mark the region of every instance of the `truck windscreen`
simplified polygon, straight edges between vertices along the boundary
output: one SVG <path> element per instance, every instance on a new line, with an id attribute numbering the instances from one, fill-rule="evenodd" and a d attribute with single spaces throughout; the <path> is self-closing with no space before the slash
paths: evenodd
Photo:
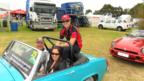
<path id="1" fill-rule="evenodd" d="M 51 4 L 41 3 L 35 3 L 34 6 L 34 11 L 37 13 L 45 13 L 54 14 L 55 12 L 56 7 L 55 4 Z"/>

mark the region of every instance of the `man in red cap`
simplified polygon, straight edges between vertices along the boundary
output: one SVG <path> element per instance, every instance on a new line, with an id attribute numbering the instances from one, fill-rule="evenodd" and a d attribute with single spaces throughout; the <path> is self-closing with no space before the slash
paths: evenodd
<path id="1" fill-rule="evenodd" d="M 66 38 L 67 42 L 68 40 L 69 42 L 72 46 L 72 55 L 70 55 L 70 48 L 68 48 L 69 46 L 67 43 L 60 45 L 67 48 L 64 49 L 64 53 L 63 53 L 65 58 L 70 58 L 71 61 L 74 62 L 77 60 L 76 57 L 79 53 L 82 47 L 82 41 L 80 33 L 77 27 L 75 27 L 71 24 L 71 20 L 70 16 L 66 14 L 67 15 L 63 15 L 61 18 L 63 26 L 63 27 L 60 32 L 60 39 Z"/>

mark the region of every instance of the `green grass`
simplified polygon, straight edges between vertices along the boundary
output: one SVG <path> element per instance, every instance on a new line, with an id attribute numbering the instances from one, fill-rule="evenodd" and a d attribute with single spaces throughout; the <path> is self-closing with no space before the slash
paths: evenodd
<path id="1" fill-rule="evenodd" d="M 114 58 L 109 54 L 109 48 L 111 44 L 111 41 L 116 38 L 120 37 L 127 33 L 129 31 L 124 32 L 120 32 L 112 30 L 104 29 L 105 30 L 100 30 L 96 28 L 88 28 L 84 27 L 86 28 L 80 28 L 81 33 L 83 41 L 83 46 L 82 51 L 87 54 L 90 54 L 96 57 L 106 57 L 109 62 L 109 70 L 105 75 L 103 79 L 103 81 L 144 81 L 144 66 L 141 64 L 133 63 L 125 61 L 120 59 Z M 6 47 L 11 40 L 19 40 L 29 44 L 33 46 L 35 46 L 35 42 L 38 37 L 43 37 L 41 36 L 46 35 L 52 37 L 58 38 L 59 34 L 59 30 L 51 31 L 32 31 L 28 29 L 24 26 L 23 27 L 19 27 L 19 28 L 18 32 L 14 32 L 8 31 L 6 28 L 6 31 L 0 32 L 0 41 L 1 39 L 0 46 L 0 53 L 2 53 L 2 52 Z M 98 65 L 97 67 L 99 67 Z"/>

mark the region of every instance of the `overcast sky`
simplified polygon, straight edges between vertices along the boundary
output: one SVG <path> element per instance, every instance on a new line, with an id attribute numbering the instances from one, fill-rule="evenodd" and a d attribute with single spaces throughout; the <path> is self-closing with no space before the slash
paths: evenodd
<path id="1" fill-rule="evenodd" d="M 50 0 L 57 4 L 57 6 L 60 6 L 61 3 L 67 2 L 71 2 L 78 1 L 83 2 L 85 10 L 87 9 L 91 9 L 92 11 L 101 9 L 102 8 L 104 4 L 110 4 L 115 7 L 121 6 L 123 8 L 131 8 L 138 3 L 140 3 L 144 1 L 142 0 Z M 9 5 L 8 8 L 9 6 L 11 10 L 18 9 L 24 9 L 25 11 L 25 6 L 26 0 L 0 0 L 0 7 L 4 5 Z"/>

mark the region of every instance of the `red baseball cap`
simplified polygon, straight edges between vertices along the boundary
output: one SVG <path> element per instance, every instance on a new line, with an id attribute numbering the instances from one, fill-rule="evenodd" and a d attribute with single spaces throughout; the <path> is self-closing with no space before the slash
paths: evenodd
<path id="1" fill-rule="evenodd" d="M 69 15 L 67 13 L 65 16 L 64 14 L 61 18 L 62 21 L 69 21 L 71 19 Z"/>

